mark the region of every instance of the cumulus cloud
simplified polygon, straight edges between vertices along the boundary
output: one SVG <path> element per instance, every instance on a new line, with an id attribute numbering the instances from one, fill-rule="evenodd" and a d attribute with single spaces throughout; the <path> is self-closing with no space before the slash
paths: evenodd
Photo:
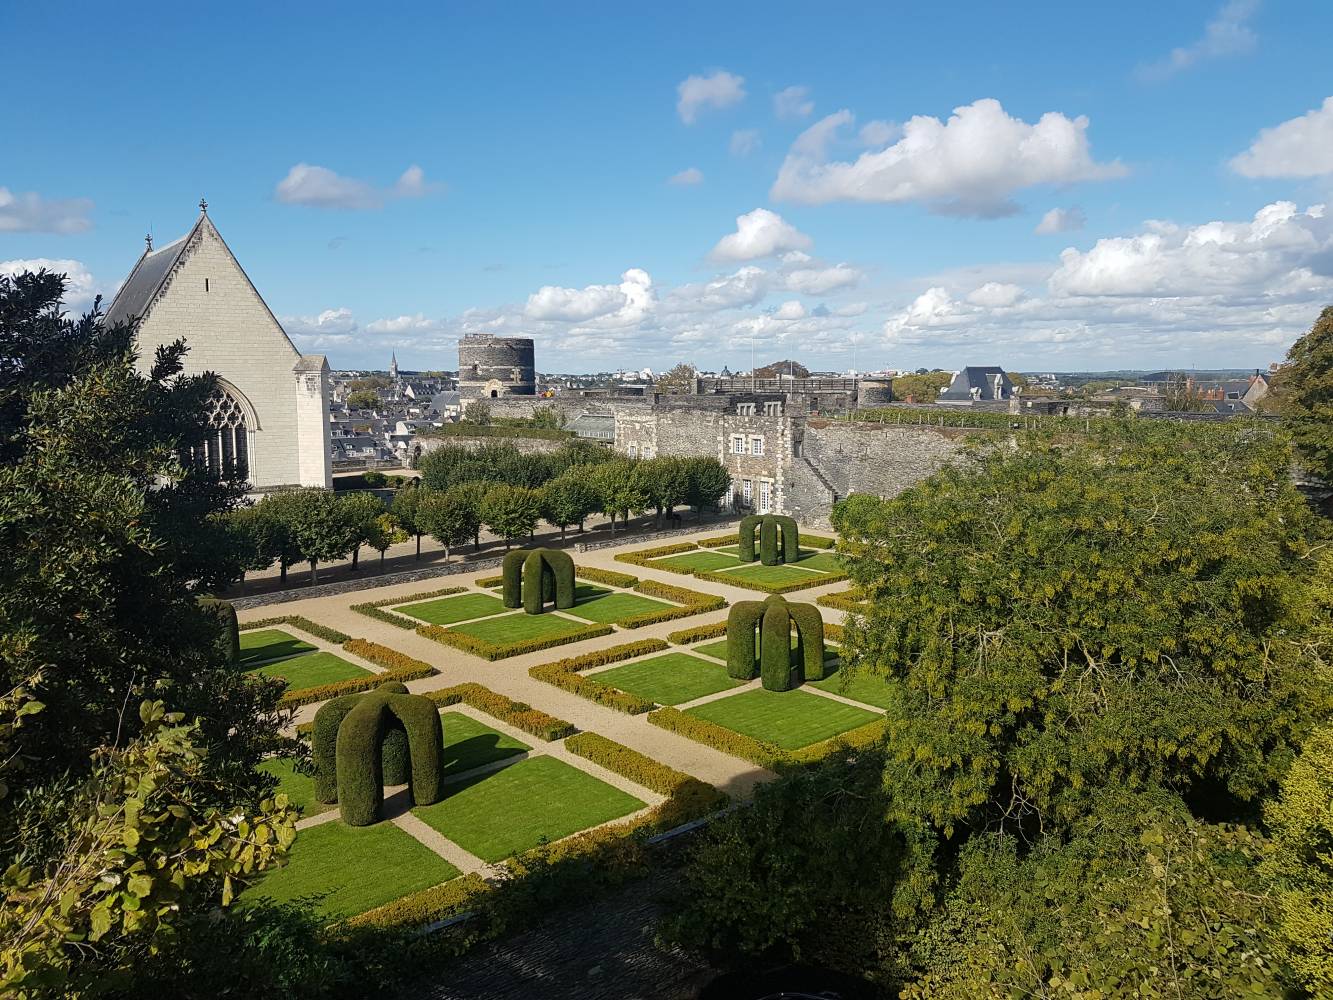
<path id="1" fill-rule="evenodd" d="M 696 167 L 689 167 L 673 175 L 668 179 L 667 183 L 676 186 L 691 186 L 701 184 L 704 178 L 703 172 Z"/>
<path id="2" fill-rule="evenodd" d="M 1333 174 L 1333 96 L 1325 99 L 1321 107 L 1271 128 L 1263 129 L 1248 149 L 1230 161 L 1231 168 L 1243 176 L 1254 178 L 1305 178 Z"/>
<path id="3" fill-rule="evenodd" d="M 594 320 L 601 327 L 625 326 L 640 322 L 652 312 L 656 304 L 656 294 L 650 275 L 641 269 L 633 268 L 624 272 L 618 285 L 590 285 L 580 289 L 551 286 L 544 286 L 528 298 L 524 313 L 528 319 L 584 324 Z"/>
<path id="4" fill-rule="evenodd" d="M 975 305 L 991 308 L 1000 308 L 1014 305 L 1020 299 L 1025 295 L 1024 290 L 1017 285 L 992 281 L 980 286 L 967 295 L 967 301 Z"/>
<path id="5" fill-rule="evenodd" d="M 902 134 L 901 127 L 894 123 L 882 120 L 872 120 L 861 127 L 858 133 L 858 137 L 862 146 L 867 147 L 883 147 L 897 140 Z"/>
<path id="6" fill-rule="evenodd" d="M 423 169 L 415 165 L 409 166 L 393 185 L 383 191 L 366 181 L 340 175 L 325 167 L 298 162 L 275 187 L 274 196 L 280 202 L 324 208 L 354 210 L 377 209 L 389 198 L 409 198 L 422 197 L 439 189 L 440 185 L 427 181 Z"/>
<path id="7" fill-rule="evenodd" d="M 807 118 L 814 111 L 814 102 L 810 98 L 809 88 L 805 86 L 789 86 L 775 94 L 773 100 L 775 114 L 780 119 L 794 119 Z"/>
<path id="8" fill-rule="evenodd" d="M 760 207 L 736 218 L 737 231 L 723 237 L 712 250 L 711 257 L 719 261 L 740 261 L 757 259 L 792 250 L 804 250 L 812 245 L 812 240 L 774 212 Z"/>
<path id="9" fill-rule="evenodd" d="M 763 299 L 769 290 L 769 275 L 764 269 L 748 264 L 729 275 L 723 275 L 706 282 L 681 285 L 671 291 L 664 299 L 664 309 L 671 313 L 714 312 L 754 305 Z"/>
<path id="10" fill-rule="evenodd" d="M 327 309 L 314 316 L 289 315 L 280 317 L 279 321 L 289 336 L 304 346 L 324 347 L 351 344 L 360 328 L 351 310 L 345 307 Z"/>
<path id="11" fill-rule="evenodd" d="M 755 129 L 746 129 L 733 132 L 729 144 L 730 153 L 734 156 L 743 157 L 755 152 L 761 146 L 761 139 L 759 131 Z"/>
<path id="12" fill-rule="evenodd" d="M 12 192 L 9 188 L 0 186 L 0 232 L 37 232 L 66 234 L 84 232 L 92 228 L 92 223 L 88 216 L 94 202 L 85 198 L 61 199 L 48 199 L 34 192 Z"/>
<path id="13" fill-rule="evenodd" d="M 694 124 L 700 112 L 708 108 L 726 108 L 740 103 L 746 96 L 743 77 L 719 70 L 708 76 L 690 75 L 678 85 L 677 112 L 682 122 L 688 125 Z"/>
<path id="14" fill-rule="evenodd" d="M 1250 51 L 1258 41 L 1248 22 L 1259 7 L 1259 0 L 1227 0 L 1212 19 L 1205 26 L 1203 36 L 1189 45 L 1175 48 L 1165 57 L 1159 61 L 1141 66 L 1138 71 L 1139 78 L 1150 81 L 1164 79 L 1206 60 Z"/>
<path id="15" fill-rule="evenodd" d="M 1033 231 L 1037 234 L 1045 235 L 1076 231 L 1080 230 L 1086 225 L 1086 216 L 1080 208 L 1075 206 L 1068 208 L 1054 208 L 1046 212 Z"/>
<path id="16" fill-rule="evenodd" d="M 829 266 L 800 251 L 793 251 L 783 255 L 778 279 L 784 290 L 811 295 L 819 295 L 856 285 L 863 276 L 861 270 L 845 262 Z"/>
<path id="17" fill-rule="evenodd" d="M 26 272 L 45 271 L 64 274 L 66 278 L 65 290 L 62 306 L 70 314 L 80 314 L 88 310 L 99 293 L 103 293 L 109 301 L 111 290 L 105 291 L 82 261 L 67 259 L 31 258 L 0 261 L 0 274 L 11 276 Z"/>
<path id="18" fill-rule="evenodd" d="M 1087 136 L 1088 119 L 1048 111 L 1033 125 L 1009 115 L 996 99 L 983 99 L 956 109 L 946 123 L 929 116 L 913 116 L 902 128 L 902 138 L 882 151 L 867 150 L 850 162 L 828 160 L 826 152 L 843 127 L 853 122 L 851 111 L 842 110 L 816 123 L 794 142 L 771 189 L 772 198 L 817 204 L 838 201 L 885 202 L 923 202 L 936 212 L 989 218 L 1012 214 L 1018 210 L 1012 199 L 1014 192 L 1037 185 L 1101 180 L 1123 176 L 1127 171 L 1119 162 L 1099 163 L 1093 160 Z"/>
<path id="19" fill-rule="evenodd" d="M 798 300 L 789 300 L 777 307 L 771 314 L 775 320 L 792 321 L 806 318 L 808 314 L 802 302 Z"/>

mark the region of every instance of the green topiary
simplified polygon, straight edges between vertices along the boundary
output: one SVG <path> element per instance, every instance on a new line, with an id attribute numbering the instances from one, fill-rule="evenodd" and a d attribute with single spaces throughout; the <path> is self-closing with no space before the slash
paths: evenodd
<path id="1" fill-rule="evenodd" d="M 739 559 L 744 562 L 752 562 L 756 558 L 754 542 L 755 531 L 763 520 L 762 515 L 749 515 L 741 519 L 739 527 Z"/>
<path id="2" fill-rule="evenodd" d="M 759 528 L 760 536 L 760 563 L 767 566 L 778 565 L 781 561 L 779 549 L 779 531 L 776 519 L 771 516 L 764 516 L 761 520 Z"/>
<path id="3" fill-rule="evenodd" d="M 508 608 L 523 607 L 528 614 L 540 614 L 547 602 L 554 602 L 556 609 L 565 610 L 573 607 L 575 598 L 574 563 L 569 554 L 559 550 L 540 548 L 527 550 L 515 550 L 505 555 L 502 564 L 503 605 Z"/>
<path id="4" fill-rule="evenodd" d="M 755 561 L 755 530 L 759 531 L 760 547 L 760 560 L 763 565 L 776 565 L 783 562 L 790 563 L 799 560 L 800 548 L 799 530 L 794 519 L 786 515 L 765 514 L 747 516 L 741 520 L 739 530 L 739 560 L 746 562 Z"/>
<path id="5" fill-rule="evenodd" d="M 811 604 L 790 604 L 779 595 L 772 595 L 763 602 L 741 601 L 732 606 L 727 623 L 727 648 L 728 674 L 735 679 L 750 680 L 758 673 L 765 690 L 787 691 L 807 680 L 824 679 L 824 625 L 818 609 Z M 794 664 L 790 643 L 793 623 L 797 631 L 797 650 Z M 758 664 L 755 657 L 756 645 L 759 649 Z"/>
<path id="6" fill-rule="evenodd" d="M 230 602 L 212 597 L 200 597 L 197 602 L 203 610 L 215 616 L 218 629 L 217 647 L 224 655 L 228 663 L 239 663 L 241 655 L 239 637 L 240 630 L 235 609 Z"/>
<path id="7" fill-rule="evenodd" d="M 800 558 L 800 537 L 798 527 L 793 517 L 782 515 L 771 515 L 781 532 L 782 546 L 782 561 L 789 563 L 795 563 Z"/>
<path id="8" fill-rule="evenodd" d="M 756 655 L 755 633 L 765 608 L 764 601 L 740 601 L 733 605 L 727 618 L 727 651 L 728 673 L 734 679 L 751 680 L 758 674 L 759 666 Z"/>

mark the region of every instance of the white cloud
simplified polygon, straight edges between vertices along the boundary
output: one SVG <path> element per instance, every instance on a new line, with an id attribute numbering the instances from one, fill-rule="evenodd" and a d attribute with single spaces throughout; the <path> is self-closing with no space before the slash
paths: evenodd
<path id="1" fill-rule="evenodd" d="M 25 272 L 36 272 L 42 270 L 66 275 L 65 291 L 62 306 L 68 313 L 80 315 L 91 307 L 96 296 L 102 289 L 87 267 L 81 261 L 70 259 L 33 258 L 0 261 L 0 274 L 12 276 Z M 110 293 L 104 305 L 109 305 Z"/>
<path id="2" fill-rule="evenodd" d="M 0 186 L 0 232 L 41 232 L 66 234 L 84 232 L 92 228 L 92 223 L 88 216 L 94 202 L 85 198 L 61 199 L 47 199 L 34 192 L 12 192 L 9 188 Z"/>
<path id="3" fill-rule="evenodd" d="M 783 256 L 779 274 L 782 287 L 786 290 L 811 295 L 821 295 L 838 289 L 851 287 L 859 282 L 863 276 L 861 270 L 844 262 L 829 267 L 799 251 L 792 251 Z"/>
<path id="4" fill-rule="evenodd" d="M 808 314 L 802 302 L 798 300 L 790 300 L 783 303 L 771 313 L 774 319 L 785 321 L 804 319 Z"/>
<path id="5" fill-rule="evenodd" d="M 900 126 L 894 123 L 882 120 L 872 120 L 861 127 L 857 136 L 864 147 L 883 147 L 896 140 L 901 136 L 902 130 Z"/>
<path id="6" fill-rule="evenodd" d="M 1024 291 L 1019 285 L 991 281 L 980 286 L 967 295 L 967 301 L 973 304 L 989 308 L 1001 308 L 1013 305 L 1025 295 Z"/>
<path id="7" fill-rule="evenodd" d="M 707 108 L 726 108 L 740 103 L 745 97 L 744 78 L 719 69 L 708 76 L 690 75 L 678 85 L 677 112 L 682 122 L 688 125 L 694 124 L 700 111 Z"/>
<path id="8" fill-rule="evenodd" d="M 769 289 L 769 274 L 761 268 L 748 264 L 729 275 L 720 276 L 708 282 L 682 285 L 674 289 L 665 297 L 663 309 L 671 314 L 680 313 L 715 312 L 754 305 L 763 299 Z"/>
<path id="9" fill-rule="evenodd" d="M 1078 206 L 1067 208 L 1054 208 L 1046 212 L 1034 230 L 1036 234 L 1045 235 L 1076 231 L 1080 230 L 1086 225 L 1086 216 Z"/>
<path id="10" fill-rule="evenodd" d="M 1010 197 L 1018 190 L 1042 184 L 1065 184 L 1124 176 L 1126 169 L 1118 162 L 1098 163 L 1092 159 L 1087 136 L 1088 119 L 1048 111 L 1034 125 L 1010 116 L 996 99 L 983 99 L 956 109 L 946 123 L 929 116 L 914 116 L 903 127 L 902 139 L 884 150 L 864 152 L 853 162 L 828 161 L 825 152 L 843 125 L 851 124 L 853 116 L 845 109 L 814 124 L 793 145 L 770 192 L 773 198 L 818 204 L 842 200 L 887 203 L 921 201 L 937 212 L 993 218 L 1018 211 Z"/>
<path id="11" fill-rule="evenodd" d="M 778 118 L 787 120 L 805 118 L 812 114 L 814 107 L 814 102 L 810 98 L 809 88 L 805 86 L 789 86 L 775 94 L 773 100 L 775 114 Z"/>
<path id="12" fill-rule="evenodd" d="M 668 179 L 667 183 L 671 185 L 680 186 L 691 186 L 700 184 L 704 181 L 704 176 L 702 171 L 696 167 L 690 167 L 673 175 Z"/>
<path id="13" fill-rule="evenodd" d="M 1167 56 L 1157 62 L 1141 66 L 1138 71 L 1140 78 L 1146 80 L 1160 80 L 1191 67 L 1202 61 L 1219 57 L 1247 52 L 1253 48 L 1257 40 L 1247 23 L 1259 7 L 1259 0 L 1227 0 L 1212 19 L 1206 24 L 1203 36 L 1189 45 L 1173 49 Z"/>
<path id="14" fill-rule="evenodd" d="M 628 269 L 618 285 L 591 285 L 581 289 L 545 286 L 529 296 L 523 313 L 528 319 L 577 323 L 596 321 L 599 326 L 623 326 L 640 322 L 655 309 L 656 297 L 649 274 L 641 269 Z"/>
<path id="15" fill-rule="evenodd" d="M 745 129 L 733 132 L 729 144 L 730 153 L 734 156 L 744 157 L 758 150 L 761 144 L 761 139 L 759 131 L 755 129 Z"/>
<path id="16" fill-rule="evenodd" d="M 408 343 L 413 338 L 441 333 L 444 328 L 441 321 L 427 317 L 421 313 L 410 315 L 401 315 L 397 317 L 380 319 L 368 323 L 365 328 L 369 334 L 408 338 Z"/>
<path id="17" fill-rule="evenodd" d="M 1248 149 L 1229 161 L 1232 169 L 1244 176 L 1254 178 L 1303 178 L 1333 174 L 1333 96 L 1325 99 L 1321 107 L 1271 128 L 1263 129 Z"/>
<path id="18" fill-rule="evenodd" d="M 322 310 L 317 316 L 305 316 L 293 315 L 280 317 L 280 323 L 289 336 L 307 346 L 327 346 L 352 343 L 359 327 L 351 310 L 345 307 Z"/>
<path id="19" fill-rule="evenodd" d="M 758 259 L 791 250 L 804 250 L 812 245 L 811 239 L 786 221 L 778 214 L 764 208 L 758 208 L 736 218 L 737 231 L 722 237 L 711 253 L 711 258 L 720 261 L 740 261 Z"/>
<path id="20" fill-rule="evenodd" d="M 439 189 L 440 185 L 426 181 L 423 169 L 415 165 L 409 166 L 393 186 L 383 191 L 365 181 L 340 175 L 325 167 L 298 162 L 275 187 L 274 196 L 280 202 L 324 208 L 357 210 L 380 208 L 388 197 L 411 198 L 422 197 Z"/>

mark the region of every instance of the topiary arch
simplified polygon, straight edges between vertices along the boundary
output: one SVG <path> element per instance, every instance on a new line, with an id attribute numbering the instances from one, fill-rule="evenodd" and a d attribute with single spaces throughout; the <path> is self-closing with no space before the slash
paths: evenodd
<path id="1" fill-rule="evenodd" d="M 759 674 L 763 688 L 774 691 L 790 690 L 806 680 L 822 680 L 825 676 L 824 626 L 821 614 L 815 604 L 789 603 L 780 595 L 773 595 L 763 601 L 740 601 L 732 604 L 727 623 L 727 655 L 729 676 L 749 681 Z M 793 665 L 790 642 L 793 624 L 797 633 L 796 657 Z"/>
<path id="2" fill-rule="evenodd" d="M 741 520 L 739 528 L 739 559 L 745 562 L 752 562 L 755 558 L 755 530 L 759 530 L 760 560 L 763 565 L 773 565 L 796 562 L 799 557 L 799 533 L 795 520 L 789 516 L 769 514 L 747 516 Z"/>
<path id="3" fill-rule="evenodd" d="M 342 820 L 350 826 L 368 826 L 381 818 L 384 784 L 408 784 L 412 805 L 428 805 L 443 798 L 443 733 L 438 707 L 427 697 L 409 694 L 402 683 L 388 682 L 371 692 L 344 696 L 327 701 L 315 714 L 312 738 L 315 796 L 322 803 L 339 803 Z"/>
<path id="4" fill-rule="evenodd" d="M 540 548 L 528 550 L 515 550 L 505 555 L 502 564 L 502 591 L 504 607 L 512 608 L 523 607 L 527 614 L 540 614 L 546 603 L 553 601 L 556 609 L 565 610 L 573 607 L 575 602 L 574 564 L 569 554 L 559 550 Z"/>
<path id="5" fill-rule="evenodd" d="M 241 658 L 239 625 L 236 610 L 230 602 L 207 596 L 202 596 L 197 599 L 198 605 L 206 612 L 215 617 L 218 631 L 216 646 L 228 663 L 239 663 Z"/>

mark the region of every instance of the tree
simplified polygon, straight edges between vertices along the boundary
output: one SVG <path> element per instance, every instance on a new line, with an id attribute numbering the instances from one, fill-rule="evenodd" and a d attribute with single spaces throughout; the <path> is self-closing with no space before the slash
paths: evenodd
<path id="1" fill-rule="evenodd" d="M 343 558 L 360 544 L 364 529 L 363 513 L 355 508 L 347 506 L 333 491 L 320 488 L 306 488 L 290 494 L 296 498 L 286 510 L 294 545 L 301 554 L 301 558 L 309 563 L 311 585 L 318 584 L 317 567 L 319 563 Z"/>
<path id="2" fill-rule="evenodd" d="M 1163 385 L 1161 392 L 1164 409 L 1170 412 L 1201 412 L 1213 409 L 1200 390 L 1196 389 L 1191 378 L 1180 372 L 1171 375 Z"/>
<path id="3" fill-rule="evenodd" d="M 480 509 L 481 520 L 490 531 L 504 539 L 506 551 L 513 539 L 530 535 L 540 517 L 540 497 L 537 491 L 526 487 L 498 484 L 490 487 L 486 493 Z"/>
<path id="4" fill-rule="evenodd" d="M 1294 343 L 1288 353 L 1286 363 L 1280 370 L 1275 386 L 1282 415 L 1292 435 L 1301 461 L 1311 473 L 1328 482 L 1333 482 L 1333 305 L 1323 310 L 1309 332 Z"/>
<path id="5" fill-rule="evenodd" d="M 684 501 L 695 508 L 696 513 L 702 513 L 703 508 L 718 503 L 732 488 L 731 472 L 720 462 L 712 457 L 693 457 L 685 460 L 685 464 L 688 487 Z"/>
<path id="6" fill-rule="evenodd" d="M 534 407 L 529 423 L 533 428 L 560 429 L 564 427 L 566 422 L 566 413 L 555 406 L 548 405 Z"/>
<path id="7" fill-rule="evenodd" d="M 934 372 L 921 372 L 910 375 L 901 375 L 894 378 L 892 384 L 893 399 L 921 404 L 934 403 L 940 392 L 950 384 L 953 376 L 952 372 L 936 371 Z"/>
<path id="8" fill-rule="evenodd" d="M 393 383 L 388 377 L 379 375 L 374 375 L 366 377 L 352 380 L 348 385 L 352 391 L 359 391 L 383 389 L 390 388 Z"/>
<path id="9" fill-rule="evenodd" d="M 294 507 L 301 502 L 298 493 L 294 491 L 266 494 L 255 506 L 256 517 L 264 522 L 264 530 L 271 543 L 280 567 L 280 583 L 285 586 L 289 567 L 301 560 L 302 556 L 291 529 L 295 516 Z"/>
<path id="10" fill-rule="evenodd" d="M 792 360 L 779 360 L 756 368 L 753 373 L 754 378 L 779 378 L 783 377 L 802 378 L 809 378 L 810 374 L 808 369 L 803 365 Z"/>
<path id="11" fill-rule="evenodd" d="M 697 369 L 691 364 L 682 362 L 675 365 L 667 371 L 660 374 L 655 384 L 656 391 L 660 393 L 673 394 L 687 394 L 693 391 L 694 380 L 698 374 Z"/>
<path id="12" fill-rule="evenodd" d="M 349 393 L 346 399 L 348 407 L 354 409 L 377 409 L 380 403 L 379 393 L 371 389 L 363 389 Z"/>
<path id="13" fill-rule="evenodd" d="M 239 508 L 224 515 L 235 540 L 235 548 L 238 553 L 239 579 L 243 588 L 245 572 L 258 572 L 266 569 L 282 555 L 283 534 L 280 526 L 275 519 L 267 516 L 263 508 L 258 504 Z"/>
<path id="14" fill-rule="evenodd" d="M 407 540 L 407 534 L 399 529 L 391 513 L 383 512 L 370 525 L 365 536 L 365 543 L 379 553 L 379 569 L 383 572 L 385 554 L 388 548 L 394 544 Z"/>
<path id="15" fill-rule="evenodd" d="M 597 500 L 584 475 L 576 469 L 550 481 L 542 488 L 542 516 L 547 522 L 560 529 L 562 541 L 569 525 L 578 524 L 581 531 L 584 518 L 596 509 Z"/>
<path id="16" fill-rule="evenodd" d="M 490 425 L 492 417 L 491 409 L 488 403 L 480 400 L 474 400 L 465 405 L 463 413 L 463 422 L 483 426 Z"/>
<path id="17" fill-rule="evenodd" d="M 352 555 L 351 570 L 356 571 L 358 567 L 360 546 L 367 541 L 371 533 L 376 530 L 377 519 L 387 511 L 384 505 L 373 493 L 357 491 L 341 495 L 339 499 L 341 507 L 340 514 L 355 526 L 356 538 L 351 550 Z"/>
<path id="18" fill-rule="evenodd" d="M 474 537 L 479 523 L 478 511 L 466 494 L 453 490 L 443 492 L 431 491 L 423 498 L 418 511 L 418 517 L 426 531 L 445 548 L 446 563 L 449 559 L 451 547 Z"/>
<path id="19" fill-rule="evenodd" d="M 686 459 L 673 456 L 658 456 L 638 463 L 635 474 L 641 491 L 655 511 L 656 523 L 660 528 L 664 517 L 672 513 L 675 506 L 688 501 L 690 484 L 690 469 Z"/>
<path id="20" fill-rule="evenodd" d="M 479 550 L 482 521 L 481 512 L 485 501 L 485 497 L 492 484 L 483 481 L 476 480 L 460 483 L 449 488 L 449 492 L 454 494 L 454 501 L 461 504 L 466 504 L 472 512 L 472 518 L 475 525 L 473 536 L 474 544 L 474 551 Z"/>
<path id="21" fill-rule="evenodd" d="M 416 539 L 416 548 L 415 559 L 420 560 L 420 537 L 427 532 L 420 522 L 418 513 L 420 504 L 429 491 L 428 487 L 417 481 L 404 486 L 395 493 L 390 510 L 397 525 L 405 532 Z"/>
<path id="22" fill-rule="evenodd" d="M 589 472 L 588 483 L 598 500 L 598 509 L 608 516 L 613 534 L 617 513 L 627 522 L 631 510 L 641 510 L 649 501 L 635 473 L 635 463 L 622 458 L 595 466 Z"/>

